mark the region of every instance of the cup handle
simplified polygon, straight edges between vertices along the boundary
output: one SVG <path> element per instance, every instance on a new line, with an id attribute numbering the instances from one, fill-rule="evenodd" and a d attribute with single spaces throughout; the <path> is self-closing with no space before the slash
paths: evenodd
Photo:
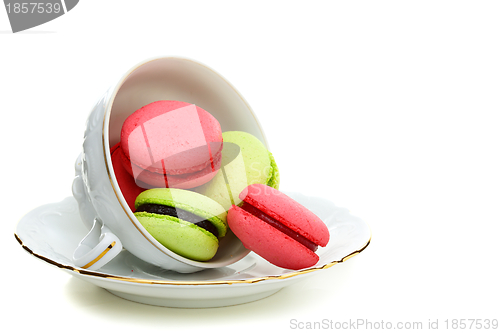
<path id="1" fill-rule="evenodd" d="M 79 244 L 73 255 L 73 261 L 75 265 L 84 269 L 88 269 L 97 270 L 106 264 L 121 252 L 122 248 L 122 243 L 115 234 L 111 232 L 111 230 L 102 224 L 100 220 L 96 218 L 90 231 Z"/>

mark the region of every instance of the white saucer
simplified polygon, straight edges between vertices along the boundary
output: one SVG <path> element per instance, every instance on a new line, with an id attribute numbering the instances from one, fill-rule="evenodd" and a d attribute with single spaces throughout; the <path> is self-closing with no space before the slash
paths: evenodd
<path id="1" fill-rule="evenodd" d="M 331 238 L 327 247 L 317 249 L 321 260 L 313 267 L 298 271 L 284 269 L 274 266 L 253 253 L 236 263 L 226 267 L 185 274 L 178 273 L 162 269 L 144 262 L 124 250 L 113 260 L 97 271 L 78 268 L 73 265 L 71 257 L 78 243 L 88 232 L 80 219 L 77 204 L 73 197 L 69 197 L 60 202 L 41 206 L 28 213 L 18 223 L 15 236 L 24 249 L 34 256 L 75 276 L 101 287 L 118 296 L 129 300 L 152 305 L 187 308 L 197 308 L 227 306 L 258 300 L 273 294 L 283 288 L 344 261 L 363 251 L 370 243 L 371 231 L 365 222 L 349 214 L 347 209 L 337 207 L 329 201 L 321 198 L 309 197 L 296 193 L 286 193 L 319 216 L 329 228 Z"/>

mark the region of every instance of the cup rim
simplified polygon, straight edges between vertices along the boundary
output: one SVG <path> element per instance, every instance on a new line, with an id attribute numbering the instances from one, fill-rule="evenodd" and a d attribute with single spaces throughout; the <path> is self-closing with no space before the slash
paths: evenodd
<path id="1" fill-rule="evenodd" d="M 141 67 L 151 62 L 160 60 L 171 59 L 180 60 L 190 62 L 195 65 L 203 67 L 221 78 L 237 95 L 245 105 L 250 112 L 264 140 L 263 144 L 268 148 L 268 144 L 267 139 L 260 123 L 255 114 L 248 103 L 232 84 L 231 84 L 223 77 L 218 73 L 209 67 L 203 64 L 188 58 L 168 56 L 154 57 L 141 62 L 132 67 L 115 83 L 113 91 L 108 93 L 107 99 L 105 105 L 102 133 L 103 152 L 106 171 L 112 188 L 118 202 L 132 224 L 149 242 L 152 245 L 162 253 L 182 263 L 201 268 L 214 268 L 227 266 L 238 261 L 247 255 L 250 251 L 242 251 L 240 256 L 231 256 L 219 262 L 211 262 L 210 260 L 205 262 L 189 259 L 177 254 L 161 244 L 147 231 L 137 219 L 127 204 L 125 199 L 118 185 L 117 180 L 114 174 L 111 160 L 109 136 L 109 126 L 112 107 L 118 92 L 131 74 Z"/>

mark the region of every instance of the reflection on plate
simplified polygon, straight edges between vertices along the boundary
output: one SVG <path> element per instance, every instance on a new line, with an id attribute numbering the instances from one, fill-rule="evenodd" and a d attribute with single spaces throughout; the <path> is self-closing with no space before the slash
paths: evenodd
<path id="1" fill-rule="evenodd" d="M 337 207 L 326 199 L 305 196 L 297 193 L 286 193 L 290 196 L 317 214 L 328 226 L 331 236 L 329 244 L 324 248 L 319 248 L 317 252 L 321 260 L 313 267 L 298 271 L 283 269 L 272 265 L 252 252 L 243 259 L 229 266 L 187 274 L 177 273 L 154 266 L 141 260 L 124 250 L 108 264 L 96 271 L 75 267 L 71 260 L 73 252 L 80 241 L 88 232 L 80 219 L 77 203 L 71 196 L 60 202 L 41 206 L 28 213 L 18 223 L 15 236 L 24 249 L 34 256 L 71 274 L 105 289 L 114 294 L 126 299 L 147 304 L 173 307 L 196 308 L 224 306 L 239 304 L 257 300 L 273 294 L 283 288 L 344 261 L 363 251 L 369 244 L 371 237 L 370 229 L 365 222 L 349 214 L 347 209 Z"/>

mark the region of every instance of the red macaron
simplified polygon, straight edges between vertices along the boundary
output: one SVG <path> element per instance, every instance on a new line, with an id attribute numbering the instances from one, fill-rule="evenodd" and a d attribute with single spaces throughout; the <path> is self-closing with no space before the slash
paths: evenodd
<path id="1" fill-rule="evenodd" d="M 134 179 L 124 167 L 122 161 L 123 157 L 123 153 L 120 142 L 110 149 L 112 165 L 113 166 L 114 174 L 117 180 L 119 188 L 128 205 L 132 211 L 135 211 L 135 200 L 138 195 L 146 189 L 140 187 L 136 184 Z"/>
<path id="2" fill-rule="evenodd" d="M 170 187 L 187 189 L 202 185 L 212 179 L 220 168 L 222 148 L 223 144 L 221 127 L 218 121 L 207 111 L 193 104 L 177 101 L 160 100 L 146 105 L 136 111 L 125 120 L 121 132 L 121 145 L 123 152 L 123 165 L 139 186 L 146 188 Z"/>
<path id="3" fill-rule="evenodd" d="M 244 203 L 240 206 L 232 206 L 228 213 L 227 220 L 229 227 L 242 242 L 246 248 L 253 251 L 274 265 L 284 268 L 297 270 L 312 266 L 319 261 L 319 257 L 315 252 L 318 246 L 326 246 L 330 237 L 328 228 L 321 219 L 304 206 L 278 190 L 263 184 L 252 184 L 240 193 L 239 197 Z"/>

